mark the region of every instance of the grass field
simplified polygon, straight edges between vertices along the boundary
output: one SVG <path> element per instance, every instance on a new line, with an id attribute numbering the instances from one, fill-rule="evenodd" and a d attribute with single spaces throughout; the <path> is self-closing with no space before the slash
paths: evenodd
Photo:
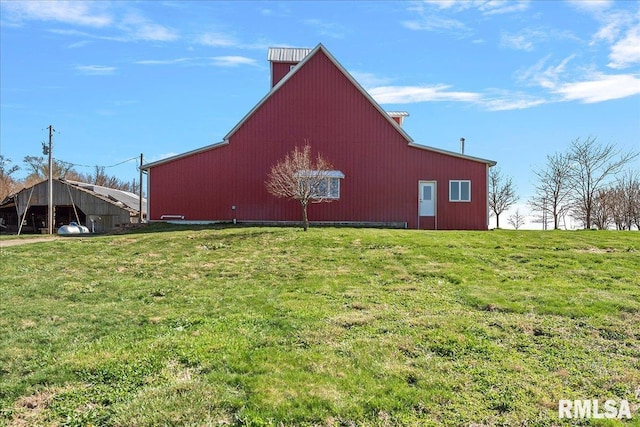
<path id="1" fill-rule="evenodd" d="M 312 228 L 306 233 L 294 228 L 188 228 L 151 226 L 143 232 L 114 236 L 69 238 L 0 249 L 0 425 L 19 426 L 147 426 L 292 425 L 347 426 L 640 425 L 639 401 L 635 395 L 640 379 L 640 232 L 538 232 L 534 231 L 436 232 L 397 230 Z M 558 420 L 558 399 L 627 399 L 633 412 L 632 420 Z"/>

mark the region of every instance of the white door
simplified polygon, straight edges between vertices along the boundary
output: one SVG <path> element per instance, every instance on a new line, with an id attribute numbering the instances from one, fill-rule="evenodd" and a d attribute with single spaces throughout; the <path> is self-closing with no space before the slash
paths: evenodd
<path id="1" fill-rule="evenodd" d="M 419 216 L 435 216 L 435 188 L 436 190 L 435 182 L 419 182 Z"/>

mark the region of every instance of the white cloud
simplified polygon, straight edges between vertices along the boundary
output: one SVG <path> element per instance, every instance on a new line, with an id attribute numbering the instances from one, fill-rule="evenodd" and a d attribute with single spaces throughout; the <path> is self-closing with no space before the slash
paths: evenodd
<path id="1" fill-rule="evenodd" d="M 203 45 L 207 46 L 216 47 L 233 47 L 238 44 L 233 38 L 225 34 L 221 33 L 213 33 L 209 32 L 201 35 L 196 38 L 196 42 Z"/>
<path id="2" fill-rule="evenodd" d="M 540 60 L 530 68 L 523 71 L 519 71 L 516 76 L 518 80 L 530 84 L 538 85 L 544 88 L 551 89 L 555 88 L 560 80 L 568 73 L 567 66 L 571 60 L 575 59 L 575 55 L 571 55 L 565 58 L 557 65 L 546 65 L 550 57 L 549 55 Z"/>
<path id="3" fill-rule="evenodd" d="M 484 15 L 490 15 L 510 13 L 520 12 L 529 9 L 530 0 L 519 0 L 515 1 L 511 0 L 424 0 L 423 4 L 431 7 L 435 7 L 440 10 L 455 12 L 459 12 L 474 8 L 480 11 Z M 413 6 L 410 10 L 422 10 L 422 8 Z"/>
<path id="4" fill-rule="evenodd" d="M 561 31 L 550 28 L 526 28 L 516 33 L 512 33 L 502 32 L 500 42 L 501 47 L 527 51 L 531 51 L 535 49 L 536 45 L 549 41 L 556 42 L 562 39 L 568 39 L 577 40 L 576 36 L 567 31 Z"/>
<path id="5" fill-rule="evenodd" d="M 615 69 L 621 69 L 636 64 L 640 64 L 640 24 L 637 24 L 636 26 L 628 31 L 624 37 L 619 40 L 611 47 L 611 51 L 609 57 L 611 61 L 608 66 Z"/>
<path id="6" fill-rule="evenodd" d="M 77 26 L 90 27 L 97 29 L 114 29 L 120 31 L 124 34 L 113 35 L 93 34 L 66 28 L 49 30 L 61 34 L 79 35 L 84 37 L 115 41 L 135 41 L 139 40 L 156 41 L 173 41 L 179 38 L 178 33 L 168 27 L 152 22 L 131 8 L 126 9 L 124 17 L 118 18 L 115 13 L 119 10 L 111 8 L 112 3 L 91 1 L 73 1 L 59 0 L 57 1 L 20 1 L 2 2 L 3 12 L 6 10 L 9 20 L 19 22 L 28 20 L 47 21 Z"/>
<path id="7" fill-rule="evenodd" d="M 80 65 L 75 67 L 76 70 L 83 74 L 90 75 L 111 75 L 118 69 L 115 67 L 96 65 Z"/>
<path id="8" fill-rule="evenodd" d="M 640 79 L 637 75 L 627 74 L 608 75 L 602 74 L 597 74 L 586 80 L 577 82 L 560 84 L 552 91 L 562 96 L 563 100 L 568 101 L 579 101 L 583 103 L 594 103 L 623 98 L 636 95 L 640 95 Z"/>
<path id="9" fill-rule="evenodd" d="M 393 80 L 391 79 L 377 76 L 372 73 L 354 71 L 350 73 L 353 77 L 361 86 L 366 87 L 371 87 L 387 85 Z"/>
<path id="10" fill-rule="evenodd" d="M 228 67 L 232 67 L 242 65 L 253 65 L 257 62 L 254 59 L 241 56 L 219 56 L 217 57 L 212 57 L 213 64 L 217 66 Z"/>
<path id="11" fill-rule="evenodd" d="M 192 62 L 196 58 L 175 58 L 177 59 L 155 60 L 143 60 L 135 61 L 134 64 L 147 65 L 174 65 L 176 64 Z"/>
<path id="12" fill-rule="evenodd" d="M 313 28 L 317 31 L 319 35 L 326 36 L 338 39 L 344 38 L 346 30 L 344 27 L 338 24 L 324 21 L 317 19 L 307 19 L 303 23 Z"/>
<path id="13" fill-rule="evenodd" d="M 426 19 L 406 21 L 401 24 L 410 30 L 423 31 L 431 31 L 454 30 L 460 31 L 465 33 L 468 31 L 464 23 L 455 19 L 435 16 L 431 16 Z"/>
<path id="14" fill-rule="evenodd" d="M 452 86 L 440 84 L 432 86 L 384 86 L 372 88 L 368 92 L 378 103 L 385 104 L 402 104 L 432 101 L 448 101 L 477 102 L 480 98 L 480 94 L 469 92 L 447 91 Z"/>
<path id="15" fill-rule="evenodd" d="M 379 104 L 404 104 L 426 102 L 462 102 L 476 105 L 488 111 L 503 111 L 529 108 L 546 103 L 544 99 L 526 94 L 500 90 L 487 90 L 483 93 L 478 92 L 450 91 L 451 85 L 438 84 L 431 86 L 385 86 L 373 88 L 367 91 Z"/>
<path id="16" fill-rule="evenodd" d="M 125 18 L 117 25 L 128 34 L 130 39 L 136 40 L 159 41 L 173 41 L 179 38 L 178 33 L 169 28 L 149 21 L 149 20 L 135 12 L 129 12 Z"/>
<path id="17" fill-rule="evenodd" d="M 503 33 L 501 36 L 500 44 L 502 47 L 511 48 L 516 50 L 520 50 L 529 51 L 533 50 L 534 45 L 531 37 L 523 34 L 509 34 Z"/>
<path id="18" fill-rule="evenodd" d="M 190 66 L 209 66 L 230 67 L 244 65 L 256 65 L 256 60 L 255 59 L 239 56 L 218 56 L 214 57 L 185 57 L 172 59 L 152 60 L 141 60 L 133 62 L 136 64 L 143 65 L 176 65 L 180 64 Z"/>
<path id="19" fill-rule="evenodd" d="M 567 2 L 577 9 L 583 11 L 593 13 L 600 12 L 609 8 L 614 4 L 614 0 L 567 0 Z"/>
<path id="20" fill-rule="evenodd" d="M 511 13 L 526 11 L 529 7 L 529 0 L 523 0 L 515 1 L 509 0 L 491 0 L 484 2 L 480 2 L 478 7 L 480 11 L 482 11 L 484 15 L 491 15 Z"/>
<path id="21" fill-rule="evenodd" d="M 2 5 L 10 15 L 10 19 L 19 21 L 26 20 L 34 20 L 59 22 L 76 25 L 95 27 L 105 27 L 113 23 L 113 17 L 104 10 L 103 3 L 99 2 L 92 2 L 70 1 L 58 0 L 60 1 L 18 1 L 2 2 Z"/>

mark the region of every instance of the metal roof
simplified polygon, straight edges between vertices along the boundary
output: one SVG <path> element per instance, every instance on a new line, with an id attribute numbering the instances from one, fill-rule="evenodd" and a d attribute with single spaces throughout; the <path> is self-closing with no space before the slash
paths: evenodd
<path id="1" fill-rule="evenodd" d="M 61 180 L 63 182 L 101 196 L 105 199 L 109 200 L 110 202 L 135 211 L 139 211 L 139 196 L 133 193 L 116 189 L 101 186 L 92 184 L 69 180 Z M 146 199 L 143 197 L 143 211 L 146 211 Z"/>
<path id="2" fill-rule="evenodd" d="M 268 60 L 274 62 L 294 62 L 296 63 L 301 61 L 314 49 L 308 48 L 291 48 L 275 47 L 268 49 Z"/>
<path id="3" fill-rule="evenodd" d="M 388 111 L 387 114 L 391 117 L 405 117 L 409 116 L 409 114 L 408 112 L 400 111 Z"/>

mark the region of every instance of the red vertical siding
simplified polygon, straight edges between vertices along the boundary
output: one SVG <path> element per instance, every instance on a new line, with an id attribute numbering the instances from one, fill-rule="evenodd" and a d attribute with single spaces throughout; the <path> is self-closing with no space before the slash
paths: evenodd
<path id="1" fill-rule="evenodd" d="M 311 58 L 256 110 L 232 136 L 228 144 L 155 166 L 150 170 L 150 219 L 159 219 L 162 214 L 179 214 L 190 220 L 230 220 L 235 216 L 230 206 L 236 206 L 235 217 L 239 220 L 291 221 L 300 219 L 300 207 L 293 201 L 276 199 L 267 192 L 264 183 L 271 167 L 295 147 L 309 143 L 315 153 L 319 152 L 346 176 L 341 183 L 341 198 L 336 202 L 310 205 L 309 216 L 312 221 L 406 222 L 410 228 L 418 228 L 418 182 L 424 180 L 437 181 L 437 208 L 435 221 L 438 229 L 487 229 L 486 192 L 486 163 L 470 160 L 410 146 L 398 130 L 344 75 L 323 52 L 319 52 Z M 472 181 L 472 202 L 448 202 L 448 191 L 450 179 Z M 275 63 L 273 71 L 275 77 L 278 65 L 288 65 Z"/>

